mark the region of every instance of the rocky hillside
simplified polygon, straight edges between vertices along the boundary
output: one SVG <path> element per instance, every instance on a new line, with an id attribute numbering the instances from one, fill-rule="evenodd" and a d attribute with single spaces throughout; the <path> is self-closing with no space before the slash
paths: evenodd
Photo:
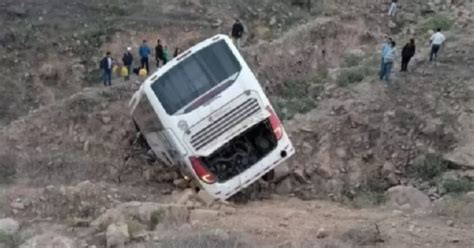
<path id="1" fill-rule="evenodd" d="M 374 0 L 350 5 L 334 2 L 314 1 L 311 9 L 297 1 L 162 1 L 71 1 L 66 5 L 61 1 L 25 1 L 21 3 L 7 0 L 0 3 L 0 17 L 6 28 L 0 31 L 1 50 L 5 56 L 1 63 L 0 112 L 0 247 L 110 247 L 213 247 L 474 247 L 470 232 L 474 223 L 472 192 L 474 188 L 474 103 L 473 99 L 474 33 L 472 3 L 461 1 L 402 1 L 399 16 L 390 20 L 385 14 L 387 6 Z M 97 62 L 104 51 L 109 49 L 117 58 L 126 46 L 136 46 L 145 38 L 152 41 L 160 37 L 172 46 L 187 47 L 203 37 L 228 30 L 235 16 L 242 17 L 248 29 L 243 53 L 266 89 L 297 149 L 297 154 L 290 162 L 279 167 L 272 182 L 259 181 L 227 203 L 210 204 L 204 195 L 194 195 L 174 170 L 152 160 L 137 141 L 126 107 L 134 87 L 119 80 L 114 80 L 114 87 L 105 90 L 98 82 Z M 400 73 L 396 64 L 391 85 L 386 89 L 377 78 L 380 39 L 387 32 L 397 41 L 399 48 L 412 37 L 416 37 L 417 53 L 407 73 Z M 448 39 L 437 63 L 429 63 L 427 43 L 433 28 L 441 27 Z"/>

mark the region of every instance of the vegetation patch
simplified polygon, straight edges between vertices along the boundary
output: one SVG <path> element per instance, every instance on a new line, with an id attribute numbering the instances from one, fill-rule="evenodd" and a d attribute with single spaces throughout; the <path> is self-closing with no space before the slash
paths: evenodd
<path id="1" fill-rule="evenodd" d="M 150 218 L 150 223 L 149 228 L 150 230 L 154 230 L 158 224 L 162 221 L 165 213 L 163 209 L 159 209 L 154 211 L 153 211 Z"/>
<path id="2" fill-rule="evenodd" d="M 360 67 L 343 68 L 340 72 L 337 79 L 337 84 L 342 87 L 343 87 L 363 81 L 369 71 L 366 67 L 362 66 L 358 66 Z"/>
<path id="3" fill-rule="evenodd" d="M 373 207 L 378 206 L 382 204 L 386 201 L 386 197 L 385 192 L 389 187 L 389 185 L 385 179 L 380 177 L 369 177 L 365 185 L 359 189 L 355 191 L 345 190 L 343 192 L 343 203 L 353 208 L 359 209 Z"/>
<path id="4" fill-rule="evenodd" d="M 443 186 L 447 193 L 458 194 L 462 194 L 467 192 L 474 191 L 474 181 L 464 178 L 460 179 L 450 179 L 446 180 L 443 182 Z"/>
<path id="5" fill-rule="evenodd" d="M 447 163 L 442 159 L 441 155 L 435 154 L 426 154 L 425 156 L 421 156 L 416 159 L 413 165 L 409 174 L 413 177 L 418 178 L 424 180 L 430 180 L 440 175 L 447 170 Z"/>
<path id="6" fill-rule="evenodd" d="M 10 248 L 19 247 L 19 246 L 21 243 L 21 241 L 18 235 L 11 235 L 4 233 L 1 230 L 0 233 L 0 247 Z"/>
<path id="7" fill-rule="evenodd" d="M 346 55 L 344 58 L 343 67 L 354 67 L 358 66 L 363 62 L 364 58 L 360 55 L 351 53 L 351 54 Z"/>
<path id="8" fill-rule="evenodd" d="M 419 29 L 422 33 L 426 33 L 431 30 L 436 30 L 434 29 L 440 28 L 444 31 L 451 29 L 455 22 L 455 19 L 449 16 L 440 14 L 438 14 L 428 18 L 420 27 Z"/>
<path id="9" fill-rule="evenodd" d="M 15 179 L 16 173 L 16 163 L 15 158 L 11 155 L 0 155 L 0 185 L 12 183 Z"/>
<path id="10" fill-rule="evenodd" d="M 300 81 L 289 81 L 282 84 L 277 87 L 271 99 L 273 105 L 280 119 L 285 120 L 291 119 L 297 114 L 304 114 L 317 107 L 318 98 L 324 90 L 324 82 L 328 75 L 327 71 L 323 70 L 316 76 L 310 80 Z"/>

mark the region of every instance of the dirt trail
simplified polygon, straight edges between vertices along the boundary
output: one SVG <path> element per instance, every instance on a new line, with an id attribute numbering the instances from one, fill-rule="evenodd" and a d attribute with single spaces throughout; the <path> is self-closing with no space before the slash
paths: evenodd
<path id="1" fill-rule="evenodd" d="M 303 201 L 292 198 L 280 198 L 273 200 L 253 202 L 237 208 L 236 214 L 213 222 L 204 223 L 210 228 L 219 228 L 239 233 L 248 233 L 253 234 L 255 238 L 261 238 L 264 242 L 283 243 L 289 240 L 295 242 L 295 248 L 307 241 L 317 242 L 317 233 L 320 228 L 324 228 L 331 238 L 341 239 L 350 230 L 354 228 L 364 232 L 364 228 L 378 226 L 381 238 L 384 242 L 370 244 L 366 247 L 390 247 L 394 248 L 411 247 L 469 247 L 474 246 L 474 238 L 471 234 L 472 228 L 471 223 L 462 224 L 462 219 L 457 227 L 450 227 L 446 225 L 446 220 L 435 218 L 426 214 L 406 214 L 399 211 L 392 211 L 388 209 L 363 209 L 359 210 L 346 208 L 335 203 L 316 201 Z M 368 237 L 371 233 L 362 233 Z"/>

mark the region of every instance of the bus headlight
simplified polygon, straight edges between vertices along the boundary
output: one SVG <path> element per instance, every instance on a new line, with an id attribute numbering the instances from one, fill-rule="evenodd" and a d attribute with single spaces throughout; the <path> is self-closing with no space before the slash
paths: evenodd
<path id="1" fill-rule="evenodd" d="M 184 131 L 188 130 L 189 127 L 188 126 L 187 122 L 183 120 L 182 120 L 178 122 L 178 128 L 179 128 Z"/>

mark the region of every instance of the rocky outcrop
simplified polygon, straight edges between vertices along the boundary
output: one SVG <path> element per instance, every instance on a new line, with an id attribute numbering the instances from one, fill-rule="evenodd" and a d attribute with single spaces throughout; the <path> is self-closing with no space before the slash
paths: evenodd
<path id="1" fill-rule="evenodd" d="M 15 219 L 10 218 L 6 218 L 4 219 L 0 219 L 0 234 L 9 235 L 13 235 L 19 231 L 20 225 Z"/>
<path id="2" fill-rule="evenodd" d="M 116 223 L 126 223 L 130 220 L 135 220 L 148 226 L 152 229 L 154 229 L 156 225 L 179 225 L 187 222 L 190 214 L 188 209 L 183 205 L 164 204 L 148 202 L 131 202 L 122 204 L 115 208 L 107 210 L 106 212 L 91 223 L 91 226 L 99 230 L 105 230 L 110 225 Z"/>
<path id="3" fill-rule="evenodd" d="M 408 186 L 396 186 L 388 190 L 386 194 L 387 198 L 387 206 L 394 208 L 406 210 L 420 210 L 425 211 L 431 208 L 432 204 L 430 198 L 425 194 L 419 190 L 415 188 Z"/>
<path id="4" fill-rule="evenodd" d="M 28 240 L 23 244 L 18 248 L 77 248 L 76 242 L 69 238 L 55 234 L 51 233 L 47 233 L 41 235 L 35 236 Z"/>

